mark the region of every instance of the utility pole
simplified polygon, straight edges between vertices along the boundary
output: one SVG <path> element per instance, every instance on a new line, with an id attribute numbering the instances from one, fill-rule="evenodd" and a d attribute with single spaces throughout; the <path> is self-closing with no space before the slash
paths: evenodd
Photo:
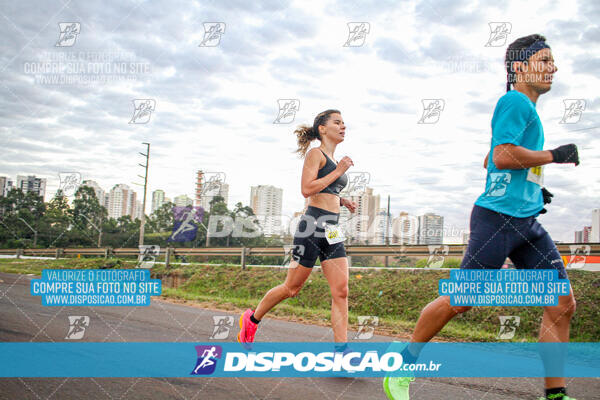
<path id="1" fill-rule="evenodd" d="M 144 187 L 143 196 L 142 211 L 140 229 L 139 244 L 140 246 L 144 244 L 145 217 L 147 187 L 148 171 L 149 161 L 150 147 L 150 143 L 144 142 L 142 143 L 147 145 L 147 149 L 145 154 L 140 152 L 139 154 L 146 157 L 146 161 L 145 165 L 139 164 L 141 166 L 145 168 L 145 176 L 138 175 L 139 177 L 144 178 Z"/>

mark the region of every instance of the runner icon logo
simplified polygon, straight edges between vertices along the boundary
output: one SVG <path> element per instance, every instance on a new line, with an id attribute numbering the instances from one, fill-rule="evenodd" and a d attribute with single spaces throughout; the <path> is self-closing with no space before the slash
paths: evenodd
<path id="1" fill-rule="evenodd" d="M 368 184 L 370 180 L 370 174 L 367 172 L 347 172 L 348 180 L 348 184 L 342 191 L 341 195 L 346 196 L 358 196 L 362 195 L 365 191 Z"/>
<path id="2" fill-rule="evenodd" d="M 134 112 L 129 124 L 145 124 L 149 122 L 152 114 L 155 110 L 156 106 L 156 101 L 153 99 L 134 99 L 132 101 L 134 105 Z"/>
<path id="3" fill-rule="evenodd" d="M 583 99 L 565 99 L 563 101 L 565 109 L 564 112 L 563 117 L 559 123 L 562 124 L 573 124 L 578 123 L 581 118 L 582 114 L 586 107 L 586 101 Z"/>
<path id="4" fill-rule="evenodd" d="M 166 240 L 169 241 L 180 242 L 191 241 L 195 239 L 197 234 L 198 226 L 203 222 L 204 210 L 202 207 L 198 207 L 186 206 L 188 207 L 174 206 L 172 210 L 174 222 L 173 230 L 171 236 Z"/>
<path id="5" fill-rule="evenodd" d="M 210 339 L 216 340 L 220 340 L 227 339 L 229 335 L 230 329 L 233 328 L 234 318 L 233 316 L 213 316 L 214 329 Z"/>
<path id="6" fill-rule="evenodd" d="M 284 259 L 282 265 L 287 268 L 293 268 L 297 267 L 298 263 L 305 252 L 305 245 L 284 245 Z M 292 260 L 297 262 L 292 264 Z"/>
<path id="7" fill-rule="evenodd" d="M 300 103 L 298 99 L 277 99 L 279 108 L 278 115 L 273 123 L 276 124 L 288 124 L 293 122 L 295 118 L 296 114 L 299 110 L 299 105 Z"/>
<path id="8" fill-rule="evenodd" d="M 372 338 L 374 333 L 375 327 L 377 327 L 379 320 L 377 316 L 357 316 L 358 324 L 359 329 L 354 337 L 354 340 L 367 340 Z"/>
<path id="9" fill-rule="evenodd" d="M 69 172 L 67 173 L 59 173 L 60 184 L 59 188 L 64 196 L 68 197 L 72 197 L 76 192 L 82 181 L 82 175 L 78 172 Z"/>
<path id="10" fill-rule="evenodd" d="M 586 262 L 587 256 L 589 256 L 591 248 L 589 245 L 569 245 L 570 249 L 571 255 L 568 260 L 566 268 L 569 269 L 579 269 L 584 267 Z"/>
<path id="11" fill-rule="evenodd" d="M 205 22 L 203 24 L 205 32 L 202 42 L 200 43 L 198 47 L 215 47 L 219 45 L 221 37 L 225 32 L 226 26 L 224 22 Z"/>
<path id="12" fill-rule="evenodd" d="M 64 23 L 58 23 L 60 31 L 59 38 L 54 47 L 70 47 L 74 45 L 76 41 L 76 39 L 80 32 L 80 22 L 64 22 Z"/>
<path id="13" fill-rule="evenodd" d="M 139 248 L 138 264 L 137 267 L 140 268 L 144 268 L 149 269 L 153 267 L 156 261 L 156 259 L 160 253 L 160 246 L 156 245 L 140 245 Z"/>
<path id="14" fill-rule="evenodd" d="M 512 177 L 511 173 L 505 172 L 507 173 L 490 173 L 490 180 L 491 180 L 489 189 L 486 193 L 486 196 L 497 197 L 503 196 L 506 192 L 507 187 L 510 182 Z"/>
<path id="15" fill-rule="evenodd" d="M 360 47 L 364 45 L 367 34 L 370 32 L 370 23 L 366 22 L 349 22 L 348 25 L 349 33 L 348 38 L 343 47 Z"/>
<path id="16" fill-rule="evenodd" d="M 65 339 L 74 340 L 82 339 L 85 333 L 85 329 L 90 326 L 89 325 L 90 320 L 89 316 L 68 316 L 69 322 L 69 330 L 65 338 Z"/>
<path id="17" fill-rule="evenodd" d="M 449 245 L 428 245 L 429 253 L 430 255 L 427 262 L 426 268 L 440 268 L 443 266 L 445 258 L 449 253 Z"/>
<path id="18" fill-rule="evenodd" d="M 217 359 L 220 359 L 222 355 L 222 346 L 211 346 L 201 345 L 195 347 L 198 357 L 196 365 L 194 369 L 191 373 L 191 375 L 208 375 L 213 374 L 215 370 L 217 365 Z"/>
<path id="19" fill-rule="evenodd" d="M 513 338 L 516 332 L 517 327 L 520 325 L 520 316 L 499 316 L 500 322 L 500 329 L 497 338 L 503 340 L 509 340 Z"/>
<path id="20" fill-rule="evenodd" d="M 507 40 L 508 36 L 511 32 L 512 28 L 512 24 L 508 22 L 491 22 L 488 23 L 490 30 L 490 36 L 485 46 L 486 47 L 500 47 L 504 46 Z"/>
<path id="21" fill-rule="evenodd" d="M 445 105 L 445 101 L 442 99 L 422 99 L 423 111 L 421 118 L 418 122 L 418 124 L 436 124 L 439 120 L 441 113 L 444 109 Z"/>
<path id="22" fill-rule="evenodd" d="M 218 195 L 222 195 L 222 186 L 225 182 L 226 176 L 224 172 L 206 172 L 202 174 L 202 180 L 201 184 L 200 193 L 201 197 L 213 197 Z"/>

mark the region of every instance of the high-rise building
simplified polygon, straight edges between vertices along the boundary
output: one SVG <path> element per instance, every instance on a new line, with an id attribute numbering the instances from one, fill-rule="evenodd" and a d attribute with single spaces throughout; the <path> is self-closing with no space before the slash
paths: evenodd
<path id="1" fill-rule="evenodd" d="M 591 226 L 587 226 L 583 228 L 583 236 L 582 234 L 583 243 L 590 243 L 591 239 Z"/>
<path id="2" fill-rule="evenodd" d="M 135 192 L 125 184 L 117 184 L 109 191 L 108 210 L 109 217 L 117 219 L 128 214 L 133 219 L 135 219 L 136 198 L 137 196 Z"/>
<path id="3" fill-rule="evenodd" d="M 9 192 L 10 191 L 16 188 L 14 182 L 14 181 L 9 178 L 7 178 L 6 184 L 4 192 L 4 195 L 7 196 Z"/>
<path id="4" fill-rule="evenodd" d="M 263 229 L 265 236 L 269 236 L 282 233 L 282 198 L 283 190 L 270 185 L 260 185 L 251 187 L 250 202 L 250 206 L 252 209 Z"/>
<path id="5" fill-rule="evenodd" d="M 427 213 L 419 217 L 419 244 L 422 245 L 439 244 L 443 244 L 443 217 L 432 213 Z"/>
<path id="6" fill-rule="evenodd" d="M 391 241 L 393 244 L 412 245 L 418 244 L 418 217 L 409 214 L 405 212 L 400 212 L 398 217 L 393 219 L 392 228 L 392 236 Z"/>
<path id="7" fill-rule="evenodd" d="M 96 181 L 92 180 L 85 180 L 82 182 L 82 186 L 87 186 L 93 189 L 98 200 L 99 204 L 107 208 L 108 210 L 107 198 L 106 193 L 99 185 Z"/>
<path id="8" fill-rule="evenodd" d="M 141 201 L 137 200 L 136 199 L 135 205 L 134 216 L 136 216 L 132 219 L 136 219 L 136 218 L 140 220 L 142 219 L 143 209 L 143 205 Z"/>
<path id="9" fill-rule="evenodd" d="M 19 174 L 17 177 L 17 183 L 16 187 L 20 189 L 25 193 L 29 192 L 33 192 L 39 196 L 43 199 L 45 195 L 46 185 L 46 178 L 37 178 L 33 175 L 24 176 Z"/>
<path id="10" fill-rule="evenodd" d="M 177 196 L 174 199 L 175 206 L 182 207 L 193 205 L 193 199 L 188 196 L 184 194 L 183 195 Z"/>
<path id="11" fill-rule="evenodd" d="M 151 213 L 153 213 L 162 206 L 165 202 L 165 193 L 164 191 L 159 189 L 152 192 L 152 198 Z"/>
<path id="12" fill-rule="evenodd" d="M 596 243 L 600 242 L 600 209 L 593 209 L 592 212 L 592 216 L 591 233 L 590 242 Z"/>
<path id="13" fill-rule="evenodd" d="M 369 236 L 375 231 L 373 229 L 369 229 L 372 225 L 375 219 L 380 203 L 380 195 L 373 195 L 373 189 L 367 187 L 365 191 L 359 196 L 357 196 L 352 200 L 357 202 L 357 209 L 354 218 L 356 218 L 356 223 L 353 225 L 357 239 L 361 242 L 365 243 L 369 243 L 373 241 L 373 238 Z"/>
<path id="14" fill-rule="evenodd" d="M 470 237 L 470 232 L 463 232 L 462 235 L 462 244 L 468 245 Z"/>
<path id="15" fill-rule="evenodd" d="M 1 177 L 0 175 L 0 197 L 6 196 L 5 195 L 6 187 L 8 179 L 7 177 Z"/>
<path id="16" fill-rule="evenodd" d="M 224 174 L 220 173 L 206 173 L 201 170 L 198 170 L 196 175 L 195 192 L 195 202 L 196 206 L 200 206 L 209 212 L 210 208 L 210 203 L 214 198 L 215 196 L 219 196 L 223 197 L 226 204 L 228 203 L 228 199 L 229 185 L 224 182 Z"/>
<path id="17" fill-rule="evenodd" d="M 390 215 L 388 215 L 386 208 L 379 208 L 372 223 L 370 227 L 370 237 L 369 244 L 380 245 L 386 244 L 386 235 L 391 236 L 392 234 L 392 219 Z M 389 242 L 391 243 L 391 239 Z"/>

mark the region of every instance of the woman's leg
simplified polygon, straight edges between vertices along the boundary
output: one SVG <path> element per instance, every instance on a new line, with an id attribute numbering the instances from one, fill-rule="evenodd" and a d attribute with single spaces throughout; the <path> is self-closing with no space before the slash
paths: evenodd
<path id="1" fill-rule="evenodd" d="M 296 296 L 312 271 L 312 268 L 308 268 L 301 265 L 295 261 L 291 261 L 286 279 L 284 283 L 269 290 L 262 299 L 254 312 L 254 319 L 261 320 L 266 313 L 282 301 L 288 298 Z"/>
<path id="2" fill-rule="evenodd" d="M 340 258 L 328 259 L 321 262 L 322 266 L 323 272 L 329 284 L 332 297 L 331 319 L 335 342 L 347 342 L 348 308 L 348 262 L 346 257 L 338 257 Z"/>

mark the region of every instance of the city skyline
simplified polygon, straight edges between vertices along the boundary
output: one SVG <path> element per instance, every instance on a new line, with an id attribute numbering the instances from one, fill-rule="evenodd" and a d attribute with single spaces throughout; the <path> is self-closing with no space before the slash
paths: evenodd
<path id="1" fill-rule="evenodd" d="M 453 234 L 449 236 L 442 233 L 442 243 L 436 240 L 431 241 L 422 239 L 419 230 L 422 225 L 420 218 L 428 214 L 438 215 L 432 212 L 427 212 L 420 215 L 406 212 L 404 208 L 396 212 L 390 207 L 389 232 L 390 243 L 399 244 L 455 244 L 464 243 L 464 238 L 468 233 L 468 227 L 452 225 L 448 228 L 442 228 L 442 232 L 449 231 Z M 356 215 L 362 213 L 370 215 L 366 228 L 362 227 L 359 221 L 357 229 L 362 232 L 368 232 L 368 236 L 372 238 L 383 235 L 380 231 L 374 232 L 373 218 L 377 214 L 385 214 L 387 210 L 379 207 L 380 195 L 373 193 L 373 188 L 365 187 L 365 193 L 369 198 L 374 197 L 370 204 L 366 206 L 361 204 L 361 196 L 345 195 L 351 199 L 358 202 L 358 207 Z M 562 242 L 582 243 L 595 242 L 600 242 L 599 234 L 600 230 L 600 209 L 592 209 L 589 221 L 583 223 L 579 229 L 574 228 L 567 240 L 556 240 Z M 150 208 L 151 212 L 146 212 L 147 217 L 153 213 L 154 197 L 155 192 L 162 192 L 164 196 L 164 202 L 170 201 L 178 206 L 195 205 L 199 199 L 196 194 L 195 199 L 185 193 L 170 198 L 166 194 L 166 190 L 156 189 L 148 192 L 149 200 L 145 208 Z M 99 199 L 100 204 L 107 208 L 110 217 L 111 213 L 108 202 L 111 191 L 123 184 L 119 183 L 113 185 L 107 193 L 94 179 L 85 179 L 81 178 L 81 185 L 87 185 L 93 187 L 97 196 L 100 190 L 104 195 L 103 199 Z M 132 215 L 133 219 L 141 217 L 140 209 L 141 203 L 135 190 L 130 191 L 134 193 L 133 202 L 133 208 L 129 208 L 127 214 Z M 402 236 L 402 239 L 396 239 L 401 235 L 405 235 L 407 226 L 411 226 L 415 223 L 401 222 L 402 217 L 411 216 L 417 218 L 416 231 L 412 232 L 409 238 Z M 17 177 L 42 179 L 44 189 L 48 182 L 53 182 L 48 178 L 41 178 L 36 175 L 27 175 L 19 174 Z M 306 205 L 306 198 L 304 206 L 288 214 L 281 212 L 280 217 L 292 219 L 299 211 L 304 209 Z M 349 211 L 341 206 L 340 222 L 350 217 Z M 0 184 L 5 185 L 12 181 L 9 176 L 0 175 Z M 254 186 L 250 186 L 250 202 L 241 204 L 252 208 L 252 195 Z M 278 188 L 283 194 L 283 189 L 264 184 L 255 186 Z M 46 194 L 53 197 L 57 192 L 50 193 L 46 190 Z M 213 196 L 209 196 L 210 200 L 203 199 L 203 203 L 208 203 Z M 444 225 L 444 215 L 439 215 L 442 220 L 441 224 Z M 228 208 L 233 205 L 228 202 L 226 197 L 226 204 Z M 376 239 L 377 243 L 384 242 L 384 240 Z M 269 233 L 275 233 L 274 229 L 269 229 Z M 45 198 L 44 201 L 48 202 L 51 198 Z M 227 184 L 227 194 L 230 188 Z M 89 185 L 91 181 L 95 185 Z M 363 211 L 361 207 L 367 207 Z M 587 241 L 582 240 L 585 236 Z M 272 225 L 272 221 L 267 222 Z M 380 220 L 378 224 L 383 224 Z M 399 227 L 403 223 L 404 227 Z"/>

